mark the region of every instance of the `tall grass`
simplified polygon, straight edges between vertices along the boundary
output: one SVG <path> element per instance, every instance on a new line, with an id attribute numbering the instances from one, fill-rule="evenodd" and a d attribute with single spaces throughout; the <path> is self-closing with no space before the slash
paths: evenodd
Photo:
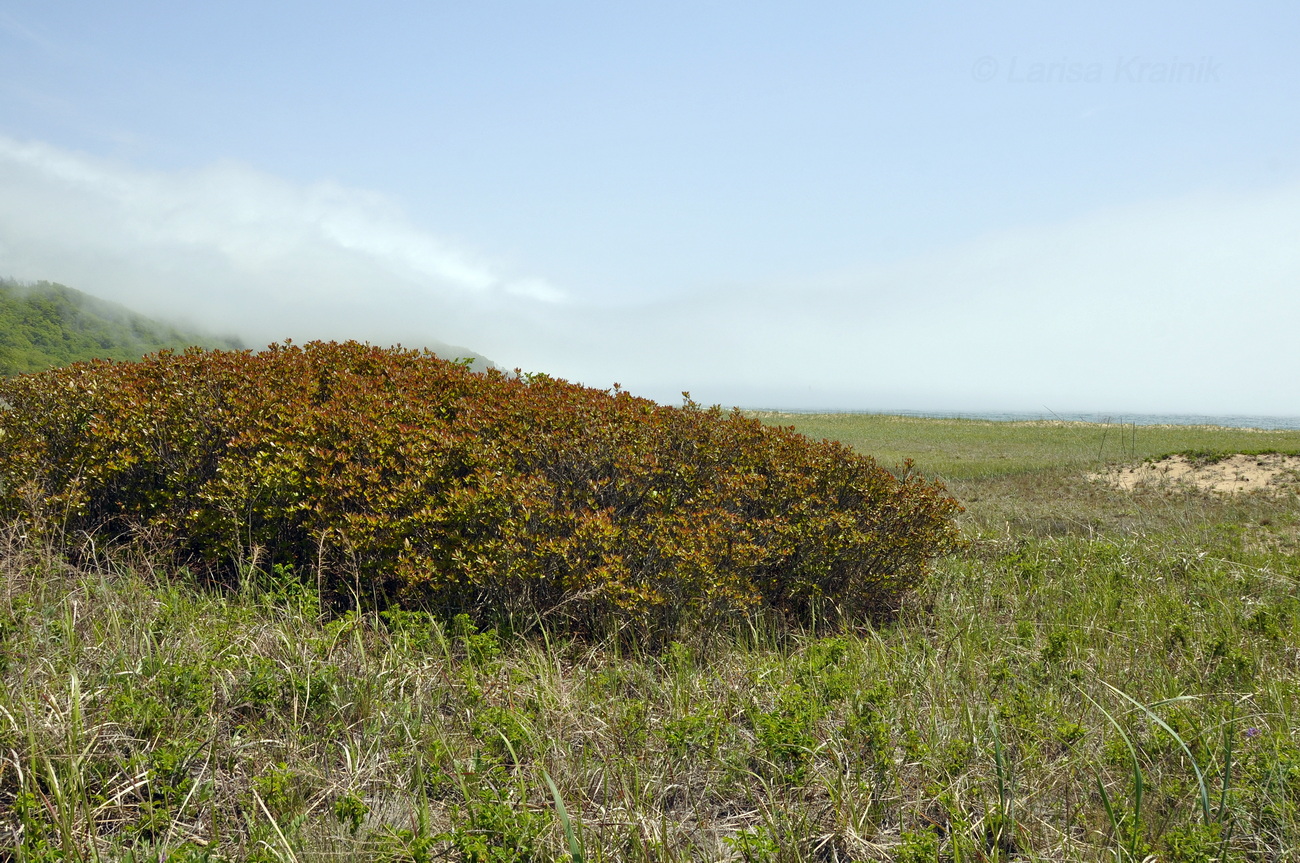
<path id="1" fill-rule="evenodd" d="M 760 617 L 727 632 L 683 632 L 662 650 L 571 640 L 524 621 L 513 636 L 413 612 L 327 610 L 291 573 L 249 571 L 239 589 L 209 587 L 186 573 L 158 570 L 144 554 L 82 553 L 79 567 L 9 531 L 0 564 L 0 860 L 238 860 L 935 861 L 1046 860 L 1283 861 L 1300 855 L 1300 652 L 1300 502 L 1292 498 L 1119 492 L 1088 482 L 1077 468 L 1026 469 L 959 481 L 969 549 L 948 559 L 891 625 L 839 631 L 789 628 Z M 921 425 L 916 448 L 939 445 L 948 429 Z"/>

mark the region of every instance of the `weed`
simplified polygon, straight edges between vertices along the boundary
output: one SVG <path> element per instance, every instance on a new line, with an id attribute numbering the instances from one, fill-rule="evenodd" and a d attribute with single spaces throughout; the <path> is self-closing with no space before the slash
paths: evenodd
<path id="1" fill-rule="evenodd" d="M 333 805 L 333 812 L 339 823 L 345 825 L 352 837 L 358 833 L 365 817 L 370 810 L 361 797 L 354 793 L 350 792 L 337 798 Z"/>
<path id="2" fill-rule="evenodd" d="M 898 863 L 940 863 L 940 849 L 941 845 L 939 837 L 932 830 L 904 831 L 901 835 L 899 844 L 894 848 L 894 860 Z"/>
<path id="3" fill-rule="evenodd" d="M 751 709 L 750 718 L 758 744 L 759 769 L 770 777 L 784 784 L 798 785 L 804 782 L 817 742 L 815 727 L 820 714 L 819 706 L 800 685 L 794 684 L 779 693 L 771 709 Z"/>
<path id="4" fill-rule="evenodd" d="M 780 845 L 767 827 L 759 826 L 726 837 L 724 841 L 745 863 L 775 863 L 778 859 Z"/>

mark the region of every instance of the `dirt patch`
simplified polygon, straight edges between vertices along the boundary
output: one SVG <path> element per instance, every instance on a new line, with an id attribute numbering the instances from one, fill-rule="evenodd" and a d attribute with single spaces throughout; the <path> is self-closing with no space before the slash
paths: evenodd
<path id="1" fill-rule="evenodd" d="M 1205 491 L 1233 494 L 1262 491 L 1267 492 L 1300 491 L 1300 456 L 1272 453 L 1256 455 L 1238 454 L 1214 460 L 1175 455 L 1137 465 L 1120 466 L 1101 473 L 1091 474 L 1090 478 L 1106 482 L 1117 488 L 1128 490 L 1165 487 L 1190 487 Z"/>

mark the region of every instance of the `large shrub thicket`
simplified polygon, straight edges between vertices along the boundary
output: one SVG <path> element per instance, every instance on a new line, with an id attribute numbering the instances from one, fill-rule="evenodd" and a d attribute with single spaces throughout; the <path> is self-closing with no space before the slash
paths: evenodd
<path id="1" fill-rule="evenodd" d="M 591 389 L 543 376 L 477 373 L 424 352 L 347 343 L 312 343 L 249 351 L 162 352 L 137 363 L 90 362 L 0 381 L 0 514 L 61 535 L 120 539 L 141 534 L 174 536 L 179 551 L 216 569 L 288 563 L 342 599 L 352 595 L 487 618 L 518 612 L 565 619 L 581 629 L 628 623 L 661 631 L 687 613 L 709 618 L 767 606 L 799 618 L 821 605 L 859 616 L 887 611 L 924 576 L 929 561 L 954 543 L 957 503 L 908 468 L 896 476 L 840 444 L 814 440 L 715 408 L 667 407 L 622 392 Z"/>

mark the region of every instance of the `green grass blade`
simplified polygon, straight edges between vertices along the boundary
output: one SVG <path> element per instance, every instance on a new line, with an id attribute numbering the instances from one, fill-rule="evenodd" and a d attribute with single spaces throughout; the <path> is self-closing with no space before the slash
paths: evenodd
<path id="1" fill-rule="evenodd" d="M 1104 808 L 1111 823 L 1116 836 L 1122 840 L 1123 827 L 1122 821 L 1116 812 L 1110 796 L 1104 784 L 1099 776 L 1095 778 L 1096 785 L 1102 800 Z"/>
<path id="2" fill-rule="evenodd" d="M 1149 707 L 1143 704 L 1116 687 L 1102 680 L 1103 684 L 1142 711 L 1154 722 L 1169 734 L 1178 744 L 1190 762 L 1197 781 L 1203 816 L 1206 824 L 1212 823 L 1207 786 L 1202 772 L 1186 743 L 1181 736 Z M 1179 700 L 1189 700 L 1191 696 L 1181 696 L 1174 699 L 1168 699 L 1156 703 L 1157 706 Z"/>
<path id="3" fill-rule="evenodd" d="M 1112 714 L 1085 692 L 1077 690 L 1100 711 L 1120 735 L 1129 752 L 1132 767 L 1134 792 L 1132 833 L 1128 852 L 1131 858 L 1136 858 L 1141 832 L 1141 814 L 1144 792 L 1144 781 L 1137 750 L 1130 737 Z M 1113 810 L 1107 801 L 1106 806 L 1114 820 Z"/>
<path id="4" fill-rule="evenodd" d="M 575 834 L 572 823 L 557 786 L 548 772 L 543 769 L 543 776 L 551 791 L 556 808 L 557 814 L 561 821 L 569 847 L 569 852 L 572 863 L 584 863 L 585 856 Z"/>

